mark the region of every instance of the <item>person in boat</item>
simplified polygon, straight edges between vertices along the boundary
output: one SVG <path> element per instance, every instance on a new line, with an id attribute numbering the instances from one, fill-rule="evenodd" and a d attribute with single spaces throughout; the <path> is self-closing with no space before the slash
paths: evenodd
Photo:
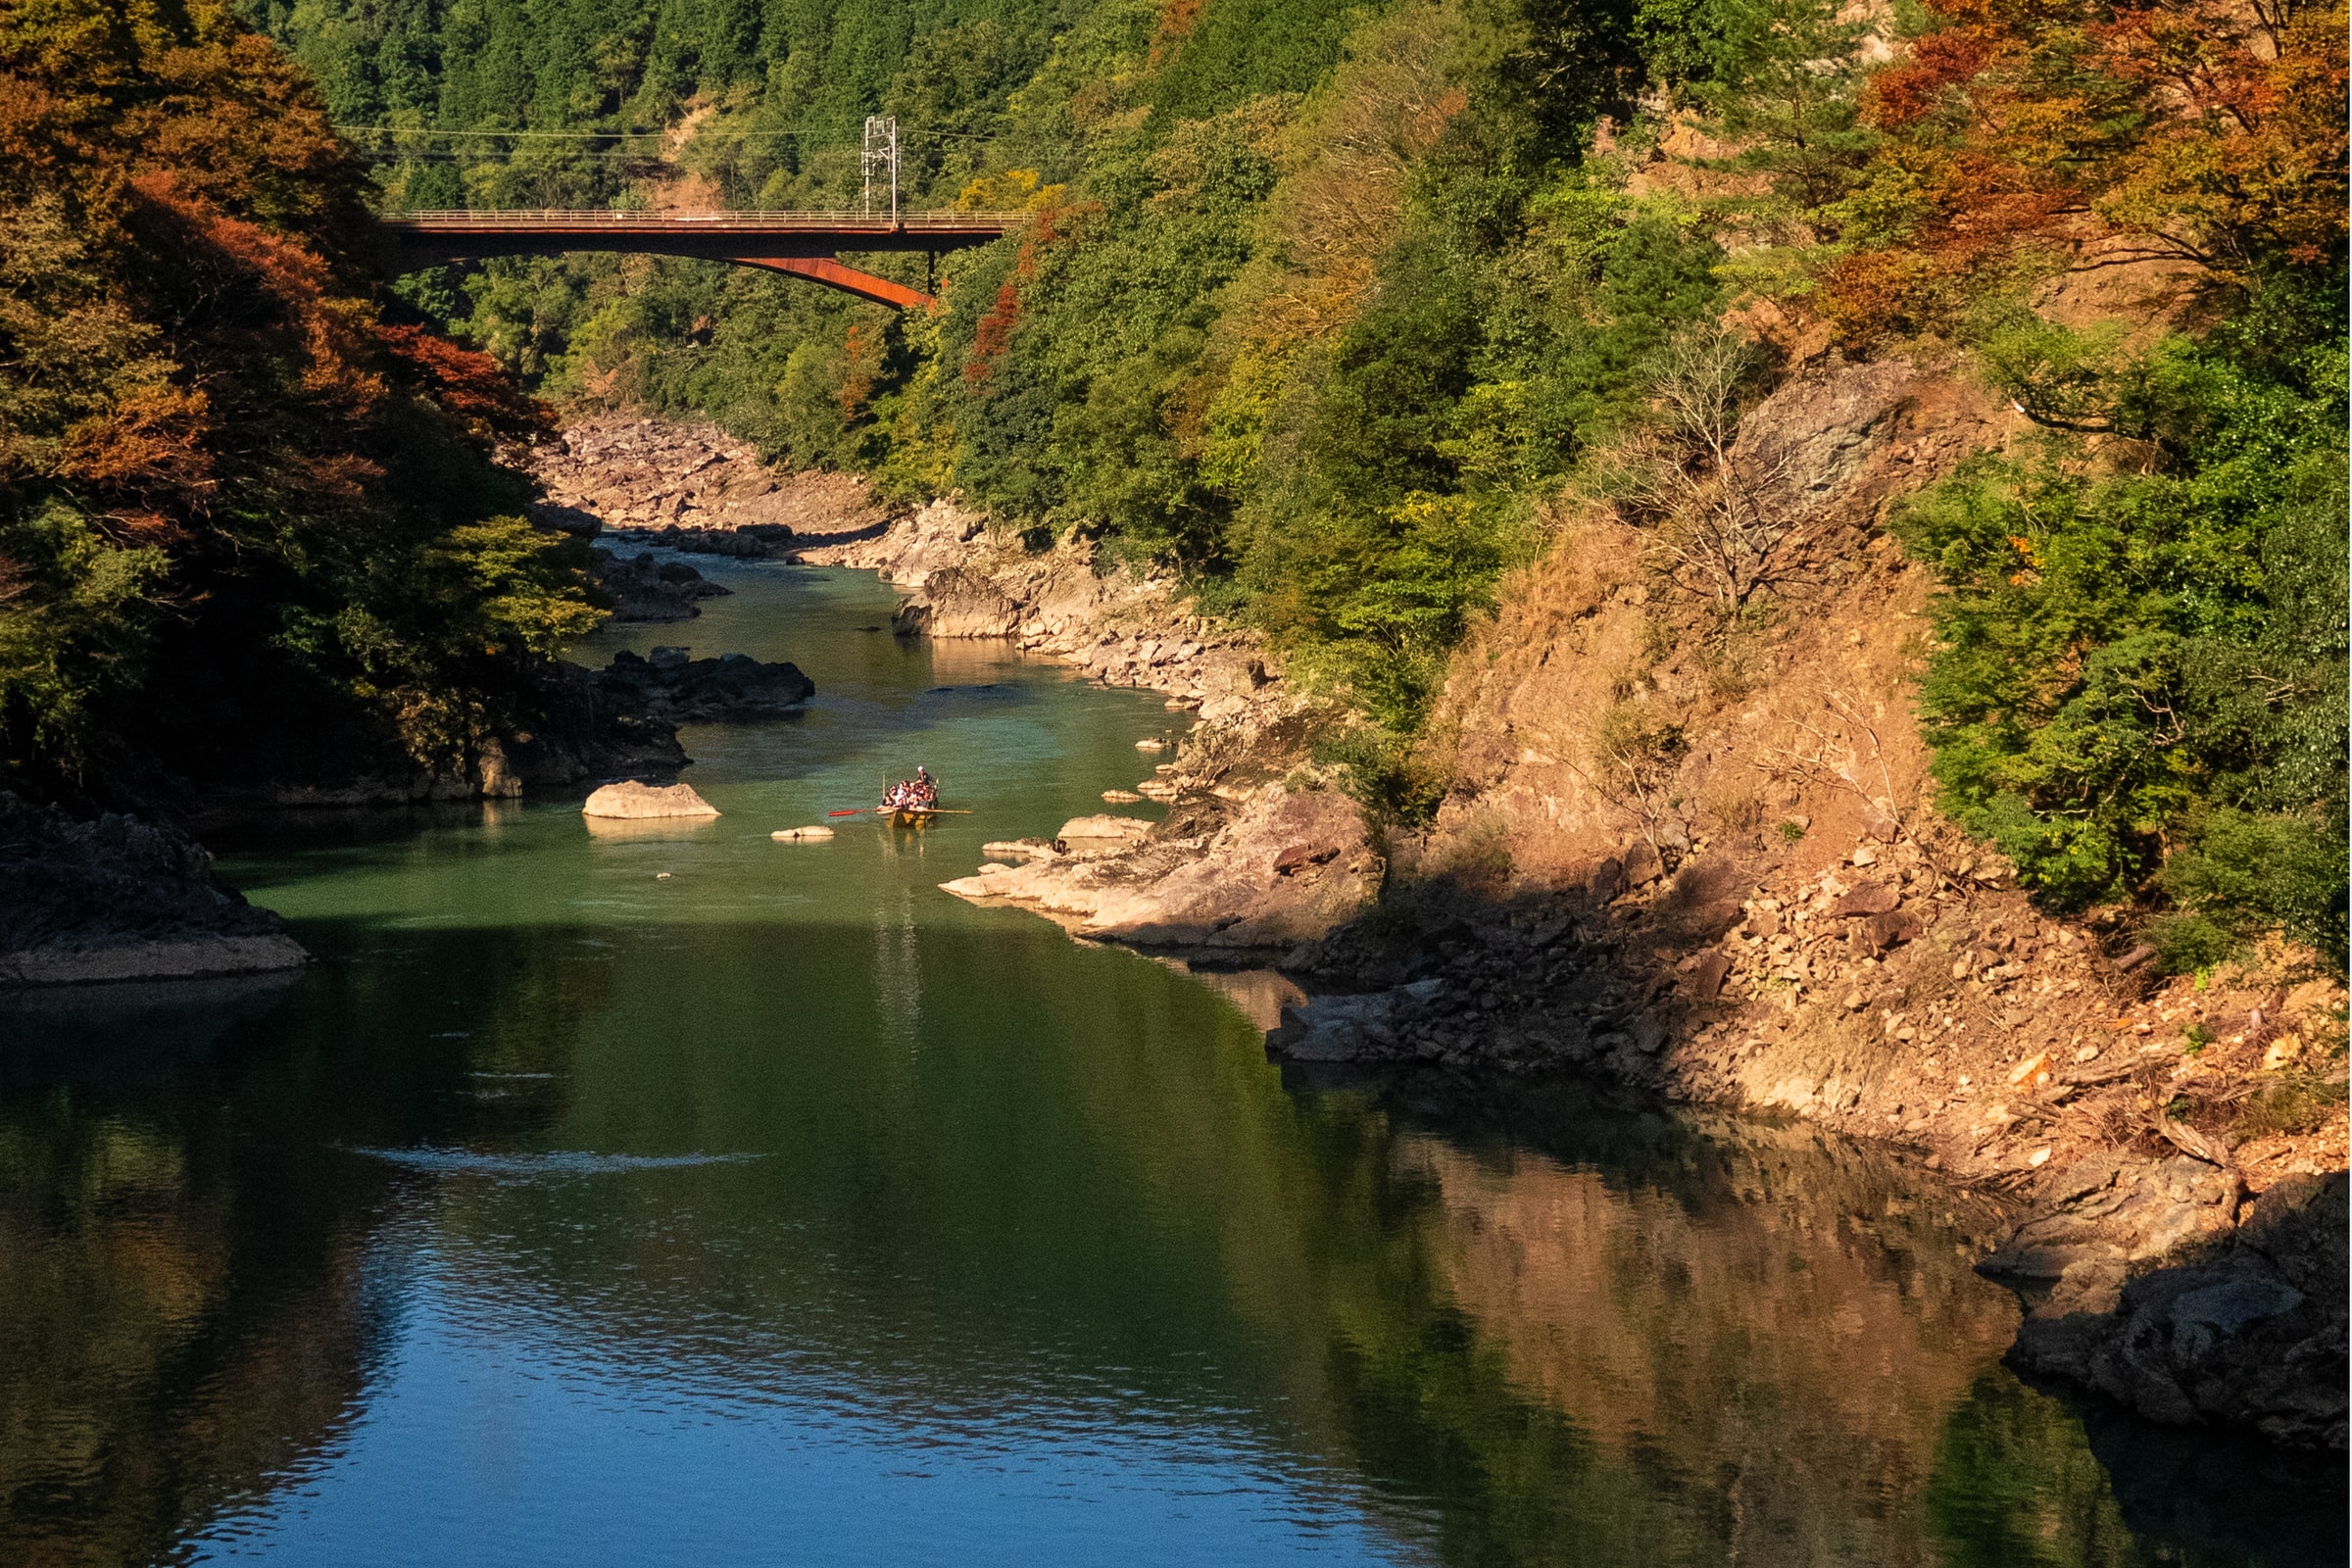
<path id="1" fill-rule="evenodd" d="M 935 808 L 938 797 L 936 784 L 925 767 L 918 765 L 917 774 L 911 779 L 903 780 L 886 790 L 882 804 L 887 810 L 927 810 Z"/>

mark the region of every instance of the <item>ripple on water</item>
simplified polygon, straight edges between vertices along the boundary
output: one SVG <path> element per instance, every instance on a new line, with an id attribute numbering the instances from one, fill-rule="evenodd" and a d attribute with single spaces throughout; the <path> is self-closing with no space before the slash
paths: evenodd
<path id="1" fill-rule="evenodd" d="M 514 1178 L 610 1174 L 745 1162 L 769 1157 L 763 1153 L 692 1153 L 660 1156 L 565 1152 L 534 1153 L 496 1153 L 454 1149 L 424 1148 L 399 1150 L 354 1147 L 350 1152 L 428 1173 L 476 1174 Z"/>

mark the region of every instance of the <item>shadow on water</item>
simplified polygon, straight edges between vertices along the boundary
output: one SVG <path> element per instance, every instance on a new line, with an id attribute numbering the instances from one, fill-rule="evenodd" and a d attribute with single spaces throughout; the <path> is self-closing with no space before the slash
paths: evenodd
<path id="1" fill-rule="evenodd" d="M 2287 1452 L 2233 1435 L 2159 1428 L 2100 1402 L 2039 1392 L 1997 1370 L 1980 1378 L 1946 1423 L 1927 1501 L 1954 1568 L 2116 1568 L 2150 1563 L 2302 1568 L 2344 1561 L 2346 1490 L 2340 1458 Z"/>
<path id="2" fill-rule="evenodd" d="M 370 1237 L 394 1196 L 393 1183 L 340 1155 L 312 1130 L 431 1136 L 463 1059 L 403 1041 L 387 1053 L 343 1027 L 301 1029 L 305 981 L 277 978 L 46 993 L 0 1002 L 0 1561 L 23 1565 L 140 1563 L 183 1556 L 189 1527 L 226 1508 L 267 1495 L 274 1478 L 316 1453 L 346 1424 L 389 1335 L 390 1295 L 367 1264 Z"/>

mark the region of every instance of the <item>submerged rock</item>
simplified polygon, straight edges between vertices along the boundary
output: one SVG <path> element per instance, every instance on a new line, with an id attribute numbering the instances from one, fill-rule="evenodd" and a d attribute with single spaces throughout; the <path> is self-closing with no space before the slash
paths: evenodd
<path id="1" fill-rule="evenodd" d="M 797 828 L 776 831 L 771 833 L 771 839 L 780 842 L 819 842 L 834 839 L 836 829 L 822 825 L 810 825 Z"/>
<path id="2" fill-rule="evenodd" d="M 678 817 L 713 817 L 721 814 L 688 785 L 682 783 L 662 787 L 629 780 L 604 786 L 590 794 L 582 808 L 587 816 L 625 819 L 645 819 Z"/>
<path id="3" fill-rule="evenodd" d="M 83 821 L 0 791 L 0 987 L 233 975 L 288 969 L 306 962 L 308 956 L 284 931 L 276 914 L 255 906 L 212 877 L 210 854 L 186 835 L 172 827 L 114 812 Z"/>

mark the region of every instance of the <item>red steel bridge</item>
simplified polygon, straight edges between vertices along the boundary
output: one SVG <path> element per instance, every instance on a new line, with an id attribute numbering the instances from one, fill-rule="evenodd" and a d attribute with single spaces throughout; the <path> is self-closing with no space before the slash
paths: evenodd
<path id="1" fill-rule="evenodd" d="M 640 253 L 710 259 L 785 272 L 901 309 L 933 304 L 926 292 L 846 266 L 837 259 L 841 252 L 922 252 L 931 260 L 941 253 L 987 243 L 1016 226 L 1026 215 L 1018 213 L 888 214 L 790 211 L 636 212 L 632 211 L 424 211 L 387 218 L 380 223 L 402 270 L 485 257 L 591 251 Z"/>

